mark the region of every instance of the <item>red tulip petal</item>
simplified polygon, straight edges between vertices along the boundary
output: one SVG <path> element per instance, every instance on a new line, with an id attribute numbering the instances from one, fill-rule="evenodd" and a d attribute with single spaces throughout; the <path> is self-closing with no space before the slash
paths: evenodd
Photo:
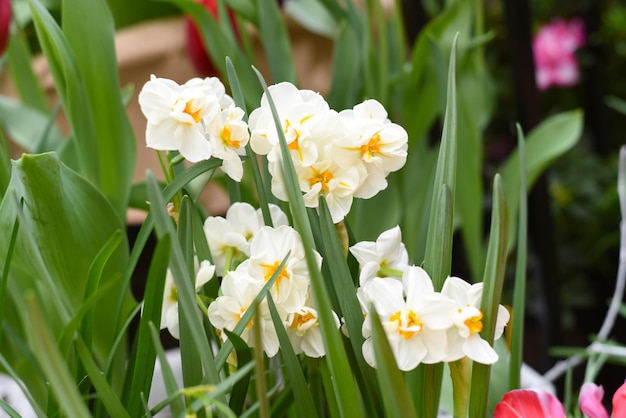
<path id="1" fill-rule="evenodd" d="M 531 390 L 520 389 L 511 391 L 505 394 L 502 399 L 496 406 L 494 413 L 494 418 L 564 418 L 565 414 L 563 408 L 558 399 L 546 392 L 539 392 Z"/>
<path id="2" fill-rule="evenodd" d="M 612 415 L 613 418 L 626 418 L 626 381 L 614 394 L 612 401 L 613 408 Z"/>

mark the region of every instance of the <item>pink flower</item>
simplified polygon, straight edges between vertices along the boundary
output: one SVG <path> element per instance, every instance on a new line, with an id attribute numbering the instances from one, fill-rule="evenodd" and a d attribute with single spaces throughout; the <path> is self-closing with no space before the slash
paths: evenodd
<path id="1" fill-rule="evenodd" d="M 0 57 L 4 52 L 8 43 L 10 33 L 11 11 L 11 4 L 10 0 L 0 0 Z"/>
<path id="2" fill-rule="evenodd" d="M 545 90 L 552 86 L 568 87 L 577 83 L 580 77 L 578 62 L 575 55 L 575 51 L 586 43 L 582 20 L 578 19 L 573 19 L 568 22 L 563 20 L 556 20 L 544 26 L 538 31 L 533 40 L 533 49 L 536 71 L 536 81 L 540 90 Z"/>
<path id="3" fill-rule="evenodd" d="M 613 418 L 626 418 L 626 382 L 615 392 L 612 400 L 613 410 L 612 414 Z"/>
<path id="4" fill-rule="evenodd" d="M 496 418 L 565 418 L 565 412 L 562 405 L 558 399 L 549 393 L 523 389 L 517 389 L 509 392 L 505 394 L 500 402 L 496 406 L 493 417 Z"/>
<path id="5" fill-rule="evenodd" d="M 604 392 L 603 388 L 591 382 L 586 382 L 582 387 L 580 391 L 579 402 L 579 406 L 581 411 L 590 418 L 609 418 L 608 412 L 607 412 L 602 403 Z"/>

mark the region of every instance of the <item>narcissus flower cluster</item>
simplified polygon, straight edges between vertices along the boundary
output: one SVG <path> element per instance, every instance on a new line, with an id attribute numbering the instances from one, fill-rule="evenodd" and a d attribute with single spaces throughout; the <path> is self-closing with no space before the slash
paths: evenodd
<path id="1" fill-rule="evenodd" d="M 431 279 L 421 267 L 409 265 L 405 247 L 401 241 L 401 230 L 397 227 L 380 234 L 376 242 L 360 242 L 350 249 L 360 263 L 360 287 L 356 290 L 366 316 L 362 332 L 366 340 L 363 346 L 364 359 L 375 367 L 369 310 L 372 305 L 380 317 L 399 369 L 406 371 L 414 369 L 421 363 L 451 362 L 466 357 L 483 364 L 494 364 L 498 358 L 497 352 L 480 335 L 483 317 L 480 307 L 482 292 L 482 282 L 472 285 L 457 277 L 447 277 L 441 292 L 436 292 Z M 510 316 L 507 310 L 500 304 L 497 316 L 495 338 L 499 338 Z"/>

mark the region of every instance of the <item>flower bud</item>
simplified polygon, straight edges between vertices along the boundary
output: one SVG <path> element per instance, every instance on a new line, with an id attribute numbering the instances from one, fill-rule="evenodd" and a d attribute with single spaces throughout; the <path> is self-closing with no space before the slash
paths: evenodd
<path id="1" fill-rule="evenodd" d="M 10 0 L 0 0 L 0 55 L 2 55 L 7 47 L 10 33 L 11 13 L 11 4 Z"/>
<path id="2" fill-rule="evenodd" d="M 590 418 L 610 418 L 602 403 L 604 392 L 603 388 L 591 382 L 586 382 L 582 387 L 580 391 L 579 402 L 579 407 L 584 414 Z"/>

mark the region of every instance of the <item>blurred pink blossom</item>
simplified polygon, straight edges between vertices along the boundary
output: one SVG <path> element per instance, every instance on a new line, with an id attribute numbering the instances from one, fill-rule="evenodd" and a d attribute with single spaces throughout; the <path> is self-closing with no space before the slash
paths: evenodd
<path id="1" fill-rule="evenodd" d="M 562 405 L 558 399 L 549 393 L 526 389 L 517 389 L 506 393 L 501 400 L 496 406 L 493 416 L 495 418 L 565 418 L 566 416 Z"/>
<path id="2" fill-rule="evenodd" d="M 591 382 L 587 382 L 581 387 L 579 398 L 579 406 L 581 411 L 590 418 L 609 418 L 608 413 L 602 403 L 604 393 L 603 387 Z"/>
<path id="3" fill-rule="evenodd" d="M 533 40 L 533 49 L 535 64 L 537 86 L 541 90 L 545 90 L 552 86 L 567 87 L 574 85 L 579 81 L 580 75 L 579 66 L 574 52 L 585 44 L 585 35 L 582 19 L 576 18 L 569 21 L 561 20 L 556 20 L 540 28 Z"/>
<path id="4" fill-rule="evenodd" d="M 612 413 L 613 418 L 626 418 L 626 381 L 614 394 L 612 401 L 613 410 Z"/>

